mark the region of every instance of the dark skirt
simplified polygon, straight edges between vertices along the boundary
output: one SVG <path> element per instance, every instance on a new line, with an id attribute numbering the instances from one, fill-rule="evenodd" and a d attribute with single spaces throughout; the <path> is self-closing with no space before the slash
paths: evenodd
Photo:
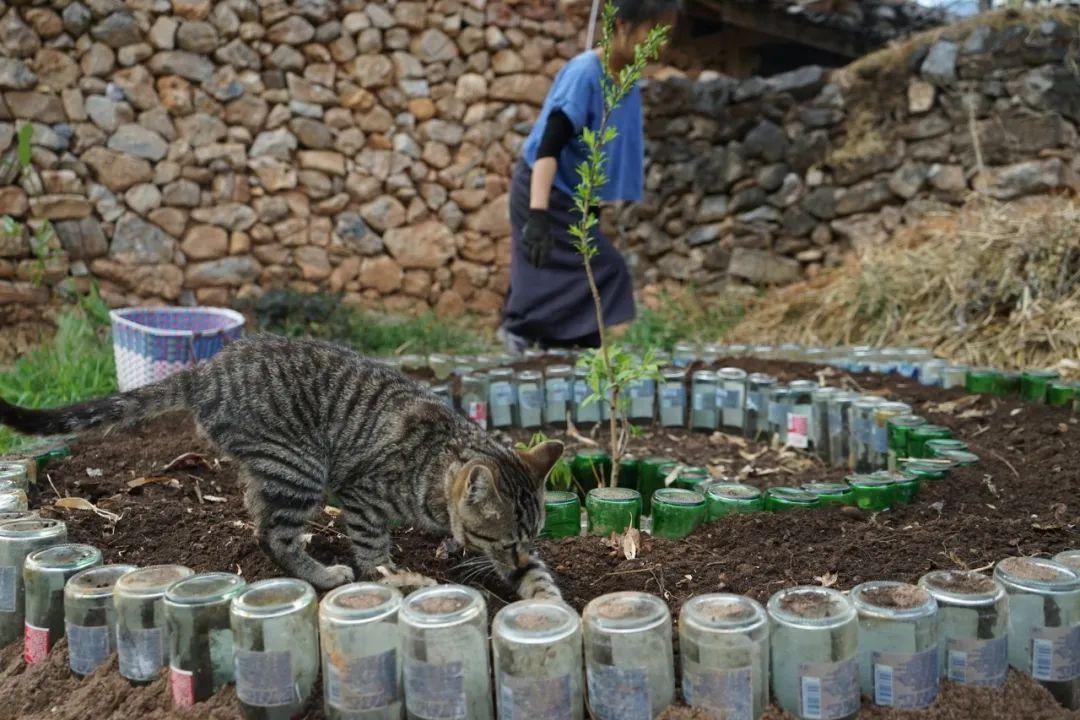
<path id="1" fill-rule="evenodd" d="M 521 247 L 522 229 L 528 217 L 531 168 L 520 160 L 514 171 L 510 196 L 510 216 L 512 232 L 510 282 L 504 307 L 504 328 L 514 334 L 545 346 L 599 346 L 599 336 L 594 307 L 582 258 L 574 248 L 574 239 L 567 230 L 578 218 L 572 198 L 556 188 L 551 189 L 549 207 L 554 243 L 548 263 L 542 269 L 530 265 Z M 610 241 L 595 227 L 594 241 L 598 252 L 590 261 L 601 296 L 606 327 L 632 320 L 635 315 L 632 279 L 623 258 Z"/>

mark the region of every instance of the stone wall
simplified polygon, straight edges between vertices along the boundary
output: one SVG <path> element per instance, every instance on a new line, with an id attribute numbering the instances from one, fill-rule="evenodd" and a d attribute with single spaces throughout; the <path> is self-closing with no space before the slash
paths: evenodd
<path id="1" fill-rule="evenodd" d="M 33 315 L 37 306 L 97 281 L 112 305 L 146 302 L 225 304 L 276 287 L 342 293 L 349 304 L 407 312 L 433 308 L 443 314 L 498 311 L 506 288 L 508 255 L 507 187 L 512 163 L 556 71 L 582 47 L 582 21 L 556 17 L 553 3 L 511 5 L 473 0 L 434 0 L 371 4 L 361 0 L 126 0 L 0 2 L 0 209 L 28 226 L 26 233 L 0 231 L 0 320 Z M 909 214 L 961 200 L 974 185 L 999 198 L 1074 186 L 1080 91 L 1065 54 L 1075 52 L 1076 26 L 1049 21 L 981 29 L 915 49 L 899 72 L 863 77 L 808 68 L 767 80 L 654 80 L 646 89 L 650 162 L 646 202 L 606 214 L 644 285 L 687 280 L 715 290 L 734 280 L 785 283 L 838 260 L 849 247 L 880 241 Z M 15 130 L 25 121 L 34 124 L 32 169 L 21 170 L 15 158 Z M 39 243 L 31 230 L 48 218 L 57 236 Z M 971 127 L 978 134 L 985 171 L 977 174 Z"/>

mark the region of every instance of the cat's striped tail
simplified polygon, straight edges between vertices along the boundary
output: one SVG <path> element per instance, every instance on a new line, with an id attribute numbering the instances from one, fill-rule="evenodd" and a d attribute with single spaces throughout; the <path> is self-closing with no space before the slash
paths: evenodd
<path id="1" fill-rule="evenodd" d="M 168 411 L 188 408 L 189 387 L 191 379 L 189 371 L 182 371 L 160 382 L 122 393 L 63 407 L 47 409 L 32 409 L 13 405 L 0 398 L 0 423 L 24 434 L 33 435 L 50 435 L 63 434 L 108 424 L 124 424 L 152 417 Z"/>

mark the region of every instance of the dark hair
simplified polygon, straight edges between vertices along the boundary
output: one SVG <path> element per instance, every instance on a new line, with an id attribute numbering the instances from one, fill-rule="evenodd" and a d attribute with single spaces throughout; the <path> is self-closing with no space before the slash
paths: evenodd
<path id="1" fill-rule="evenodd" d="M 657 21 L 679 12 L 681 8 L 681 0 L 615 0 L 618 20 L 624 22 L 633 28 L 645 23 Z"/>

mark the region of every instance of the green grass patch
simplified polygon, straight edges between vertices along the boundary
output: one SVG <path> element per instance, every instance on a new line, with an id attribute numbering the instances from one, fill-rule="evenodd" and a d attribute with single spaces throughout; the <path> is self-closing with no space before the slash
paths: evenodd
<path id="1" fill-rule="evenodd" d="M 624 333 L 619 342 L 643 349 L 652 348 L 670 351 L 675 343 L 682 341 L 698 341 L 707 342 L 718 340 L 724 333 L 741 319 L 744 311 L 741 303 L 718 299 L 703 303 L 689 290 L 679 296 L 663 295 L 658 310 L 640 307 L 637 317 Z"/>

